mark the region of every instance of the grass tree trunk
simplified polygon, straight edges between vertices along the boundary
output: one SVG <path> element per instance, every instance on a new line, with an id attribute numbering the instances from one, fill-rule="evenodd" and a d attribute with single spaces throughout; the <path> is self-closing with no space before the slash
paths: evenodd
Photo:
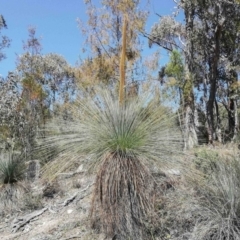
<path id="1" fill-rule="evenodd" d="M 126 40 L 127 26 L 127 22 L 126 15 L 124 15 L 123 25 L 122 30 L 122 49 L 120 63 L 120 77 L 119 94 L 119 102 L 122 104 L 124 102 L 125 94 L 124 90 L 125 88 L 125 70 L 126 52 Z"/>

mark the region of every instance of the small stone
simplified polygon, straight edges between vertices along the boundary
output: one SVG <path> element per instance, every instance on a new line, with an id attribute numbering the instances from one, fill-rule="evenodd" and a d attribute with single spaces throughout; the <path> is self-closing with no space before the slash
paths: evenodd
<path id="1" fill-rule="evenodd" d="M 76 173 L 80 173 L 83 172 L 83 165 L 81 164 L 76 171 Z"/>
<path id="2" fill-rule="evenodd" d="M 70 209 L 66 211 L 68 212 L 66 213 L 71 214 L 73 211 L 73 209 Z"/>
<path id="3" fill-rule="evenodd" d="M 30 225 L 26 225 L 23 231 L 25 233 L 29 232 L 31 228 Z"/>
<path id="4" fill-rule="evenodd" d="M 169 174 L 180 176 L 181 174 L 179 170 L 177 169 L 171 169 L 166 172 Z"/>

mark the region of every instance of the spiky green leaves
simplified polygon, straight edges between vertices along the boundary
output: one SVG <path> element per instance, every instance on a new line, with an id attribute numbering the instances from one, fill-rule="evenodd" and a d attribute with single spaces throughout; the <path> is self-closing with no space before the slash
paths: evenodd
<path id="1" fill-rule="evenodd" d="M 71 155 L 71 159 L 75 159 L 81 154 L 86 154 L 91 157 L 91 163 L 98 164 L 102 161 L 107 154 L 117 154 L 123 157 L 136 157 L 139 159 L 149 161 L 164 161 L 166 164 L 170 162 L 169 155 L 178 152 L 182 147 L 182 135 L 176 123 L 176 116 L 171 112 L 153 101 L 151 94 L 126 101 L 124 105 L 118 103 L 118 99 L 109 92 L 98 89 L 93 97 L 81 99 L 76 103 L 72 105 L 71 111 L 76 120 L 67 122 L 59 119 L 49 127 L 49 133 L 54 133 L 53 136 L 45 138 L 42 147 L 46 154 L 51 154 L 47 150 L 55 146 L 64 158 Z"/>
<path id="2" fill-rule="evenodd" d="M 110 237 L 122 240 L 128 238 L 141 240 L 145 238 L 145 228 L 144 224 L 148 213 L 153 205 L 151 201 L 151 195 L 153 188 L 152 180 L 150 172 L 144 163 L 151 161 L 158 161 L 163 162 L 165 166 L 172 162 L 170 155 L 181 149 L 182 145 L 182 141 L 181 133 L 176 125 L 176 118 L 172 113 L 154 101 L 151 94 L 128 100 L 123 103 L 119 103 L 118 99 L 109 91 L 97 89 L 92 96 L 79 99 L 79 101 L 72 105 L 72 116 L 75 116 L 74 121 L 63 121 L 58 119 L 57 124 L 49 126 L 49 134 L 53 132 L 54 136 L 45 138 L 42 148 L 45 152 L 50 154 L 53 147 L 60 152 L 59 157 L 44 169 L 46 176 L 56 175 L 61 170 L 67 167 L 69 160 L 74 160 L 78 159 L 83 155 L 87 156 L 91 165 L 97 166 L 97 177 L 95 187 L 93 194 L 92 211 L 91 215 L 93 226 L 100 229 Z M 57 171 L 56 165 L 60 167 Z"/>
<path id="3" fill-rule="evenodd" d="M 17 156 L 10 153 L 5 154 L 1 153 L 0 158 L 0 181 L 4 184 L 10 184 L 15 183 L 23 179 L 25 171 L 25 167 L 24 163 L 19 156 L 17 158 Z"/>

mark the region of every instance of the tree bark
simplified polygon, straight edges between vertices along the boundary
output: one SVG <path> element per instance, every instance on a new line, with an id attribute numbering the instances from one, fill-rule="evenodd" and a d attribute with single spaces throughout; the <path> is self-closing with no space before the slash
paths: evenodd
<path id="1" fill-rule="evenodd" d="M 211 145 L 213 143 L 215 130 L 214 123 L 214 103 L 216 99 L 216 94 L 218 67 L 218 63 L 220 55 L 220 41 L 221 31 L 221 27 L 219 24 L 216 29 L 214 39 L 213 46 L 215 46 L 214 50 L 214 54 L 211 60 L 210 67 L 210 91 L 209 98 L 207 104 L 207 112 L 208 132 L 208 141 Z"/>
<path id="2" fill-rule="evenodd" d="M 186 91 L 188 91 L 187 95 L 185 90 L 184 97 L 184 103 L 185 131 L 185 140 L 184 138 L 185 144 L 185 149 L 190 149 L 194 147 L 194 146 L 199 144 L 198 143 L 197 130 L 195 122 L 195 108 L 194 101 L 193 86 L 190 86 L 192 87 Z M 193 52 L 194 50 L 193 45 L 192 36 L 194 25 L 193 26 L 194 18 L 194 7 L 192 3 L 189 3 L 185 10 L 186 31 L 187 35 L 186 44 L 186 78 L 186 82 L 190 81 L 194 81 L 191 79 L 194 71 L 193 66 Z"/>
<path id="3" fill-rule="evenodd" d="M 239 126 L 238 128 L 239 123 L 238 116 L 236 95 L 237 95 L 235 88 L 236 88 L 235 84 L 237 83 L 237 73 L 234 71 L 232 71 L 231 74 L 231 80 L 230 89 L 228 94 L 229 102 L 228 111 L 228 115 L 229 133 L 232 140 L 232 141 L 236 139 L 238 131 Z"/>
<path id="4" fill-rule="evenodd" d="M 216 137 L 218 141 L 218 142 L 222 143 L 222 139 L 221 124 L 221 119 L 220 117 L 218 104 L 216 100 L 215 101 L 216 117 L 217 118 L 216 131 Z"/>

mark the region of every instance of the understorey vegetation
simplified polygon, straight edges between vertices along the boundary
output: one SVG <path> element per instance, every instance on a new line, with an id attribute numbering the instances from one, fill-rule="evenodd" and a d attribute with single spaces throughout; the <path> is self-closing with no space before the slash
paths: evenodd
<path id="1" fill-rule="evenodd" d="M 43 54 L 41 42 L 34 27 L 28 28 L 28 38 L 23 43 L 23 53 L 17 55 L 16 69 L 4 77 L 0 75 L 0 214 L 2 218 L 16 215 L 12 225 L 15 233 L 37 216 L 41 217 L 46 211 L 50 214 L 60 214 L 62 209 L 71 204 L 75 206 L 84 198 L 92 199 L 83 208 L 87 214 L 82 225 L 87 228 L 89 239 L 94 235 L 116 240 L 240 240 L 240 204 L 239 103 L 239 84 L 240 2 L 236 0 L 220 0 L 216 2 L 205 0 L 184 0 L 174 1 L 176 10 L 171 16 L 159 16 L 159 22 L 152 24 L 151 30 L 147 29 L 148 18 L 151 12 L 147 10 L 149 1 L 131 0 L 104 0 L 96 7 L 92 1 L 86 1 L 88 23 L 78 20 L 78 25 L 85 40 L 83 52 L 89 55 L 72 67 L 61 55 L 54 53 Z M 0 14 L 0 63 L 7 57 L 4 50 L 11 46 L 11 40 L 2 34 L 7 29 L 7 20 Z M 161 62 L 160 50 L 169 57 L 167 62 Z M 66 214 L 71 214 L 74 209 L 68 209 Z M 92 180 L 85 186 L 83 181 Z M 24 211 L 25 217 L 19 217 Z M 66 201 L 61 201 L 67 195 Z"/>

